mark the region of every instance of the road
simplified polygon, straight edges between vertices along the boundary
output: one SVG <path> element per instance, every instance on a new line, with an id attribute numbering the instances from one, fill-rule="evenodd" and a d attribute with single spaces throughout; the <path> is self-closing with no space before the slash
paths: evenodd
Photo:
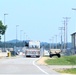
<path id="1" fill-rule="evenodd" d="M 20 57 L 16 57 L 14 58 L 4 59 L 0 59 L 0 75 L 7 75 L 5 74 L 10 75 L 58 75 L 56 74 L 61 75 L 56 72 L 48 68 L 47 66 L 37 65 L 36 62 L 39 58 L 30 58 Z"/>

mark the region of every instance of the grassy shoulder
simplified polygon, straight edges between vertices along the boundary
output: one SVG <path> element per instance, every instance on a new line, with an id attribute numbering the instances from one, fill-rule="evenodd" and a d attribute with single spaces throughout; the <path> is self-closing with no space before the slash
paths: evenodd
<path id="1" fill-rule="evenodd" d="M 49 65 L 76 65 L 76 56 L 65 56 L 60 58 L 48 59 L 44 61 Z M 61 73 L 66 73 L 69 74 L 67 73 L 72 74 L 76 74 L 76 68 L 71 68 L 69 69 L 63 68 L 61 69 L 60 69 L 55 70 Z"/>
<path id="2" fill-rule="evenodd" d="M 64 56 L 64 57 L 52 59 L 47 59 L 45 62 L 49 65 L 76 65 L 76 56 Z"/>
<path id="3" fill-rule="evenodd" d="M 72 74 L 76 74 L 76 68 L 72 68 L 70 69 L 63 69 L 57 70 L 58 72 L 62 73 L 66 73 L 69 74 L 67 73 Z"/>

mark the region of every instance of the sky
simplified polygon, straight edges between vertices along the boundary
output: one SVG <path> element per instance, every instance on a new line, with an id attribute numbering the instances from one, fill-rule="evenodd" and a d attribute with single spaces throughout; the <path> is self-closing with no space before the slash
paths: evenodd
<path id="1" fill-rule="evenodd" d="M 8 14 L 9 15 L 5 15 L 5 25 L 7 25 L 7 28 L 5 36 L 5 40 L 7 41 L 11 40 L 16 39 L 16 35 L 18 40 L 38 40 L 42 42 L 50 42 L 50 39 L 55 38 L 53 39 L 55 42 L 56 37 L 54 36 L 57 35 L 57 42 L 60 42 L 60 32 L 62 32 L 58 29 L 61 27 L 64 27 L 64 21 L 63 17 L 70 17 L 70 19 L 68 19 L 67 32 L 67 36 L 68 36 L 67 38 L 68 42 L 71 42 L 71 34 L 75 32 L 76 30 L 76 11 L 74 10 L 72 10 L 72 8 L 76 8 L 76 0 L 0 0 L 0 19 L 3 23 L 4 25 L 4 14 Z M 3 35 L 1 41 L 4 41 L 4 37 Z"/>

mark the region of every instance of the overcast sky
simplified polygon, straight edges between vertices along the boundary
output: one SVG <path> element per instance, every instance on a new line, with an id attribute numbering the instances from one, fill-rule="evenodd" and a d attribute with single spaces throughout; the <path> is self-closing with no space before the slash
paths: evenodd
<path id="1" fill-rule="evenodd" d="M 20 40 L 27 40 L 25 39 L 37 40 L 45 42 L 51 42 L 48 40 L 52 38 L 53 37 L 54 37 L 54 41 L 56 40 L 55 35 L 58 35 L 58 39 L 57 40 L 59 43 L 60 39 L 60 32 L 59 27 L 63 27 L 64 26 L 63 23 L 64 20 L 63 17 L 70 17 L 70 19 L 68 21 L 68 40 L 70 43 L 71 39 L 71 34 L 75 32 L 76 30 L 76 11 L 72 10 L 72 8 L 76 8 L 76 0 L 0 0 L 0 21 L 1 19 L 4 24 L 4 15 L 5 13 L 9 14 L 5 16 L 5 23 L 7 26 L 6 37 L 6 41 L 16 39 L 16 25 L 20 25 L 17 28 L 17 38 Z M 2 41 L 4 40 L 4 36 L 2 36 Z M 26 33 L 25 35 L 23 34 Z M 21 38 L 20 36 L 21 34 Z M 22 30 L 24 31 L 21 31 Z"/>

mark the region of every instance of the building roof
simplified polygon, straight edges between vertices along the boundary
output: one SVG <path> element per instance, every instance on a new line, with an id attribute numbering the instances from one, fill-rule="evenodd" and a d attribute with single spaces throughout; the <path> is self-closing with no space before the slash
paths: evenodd
<path id="1" fill-rule="evenodd" d="M 75 35 L 76 33 L 76 32 L 75 32 L 70 35 Z"/>

